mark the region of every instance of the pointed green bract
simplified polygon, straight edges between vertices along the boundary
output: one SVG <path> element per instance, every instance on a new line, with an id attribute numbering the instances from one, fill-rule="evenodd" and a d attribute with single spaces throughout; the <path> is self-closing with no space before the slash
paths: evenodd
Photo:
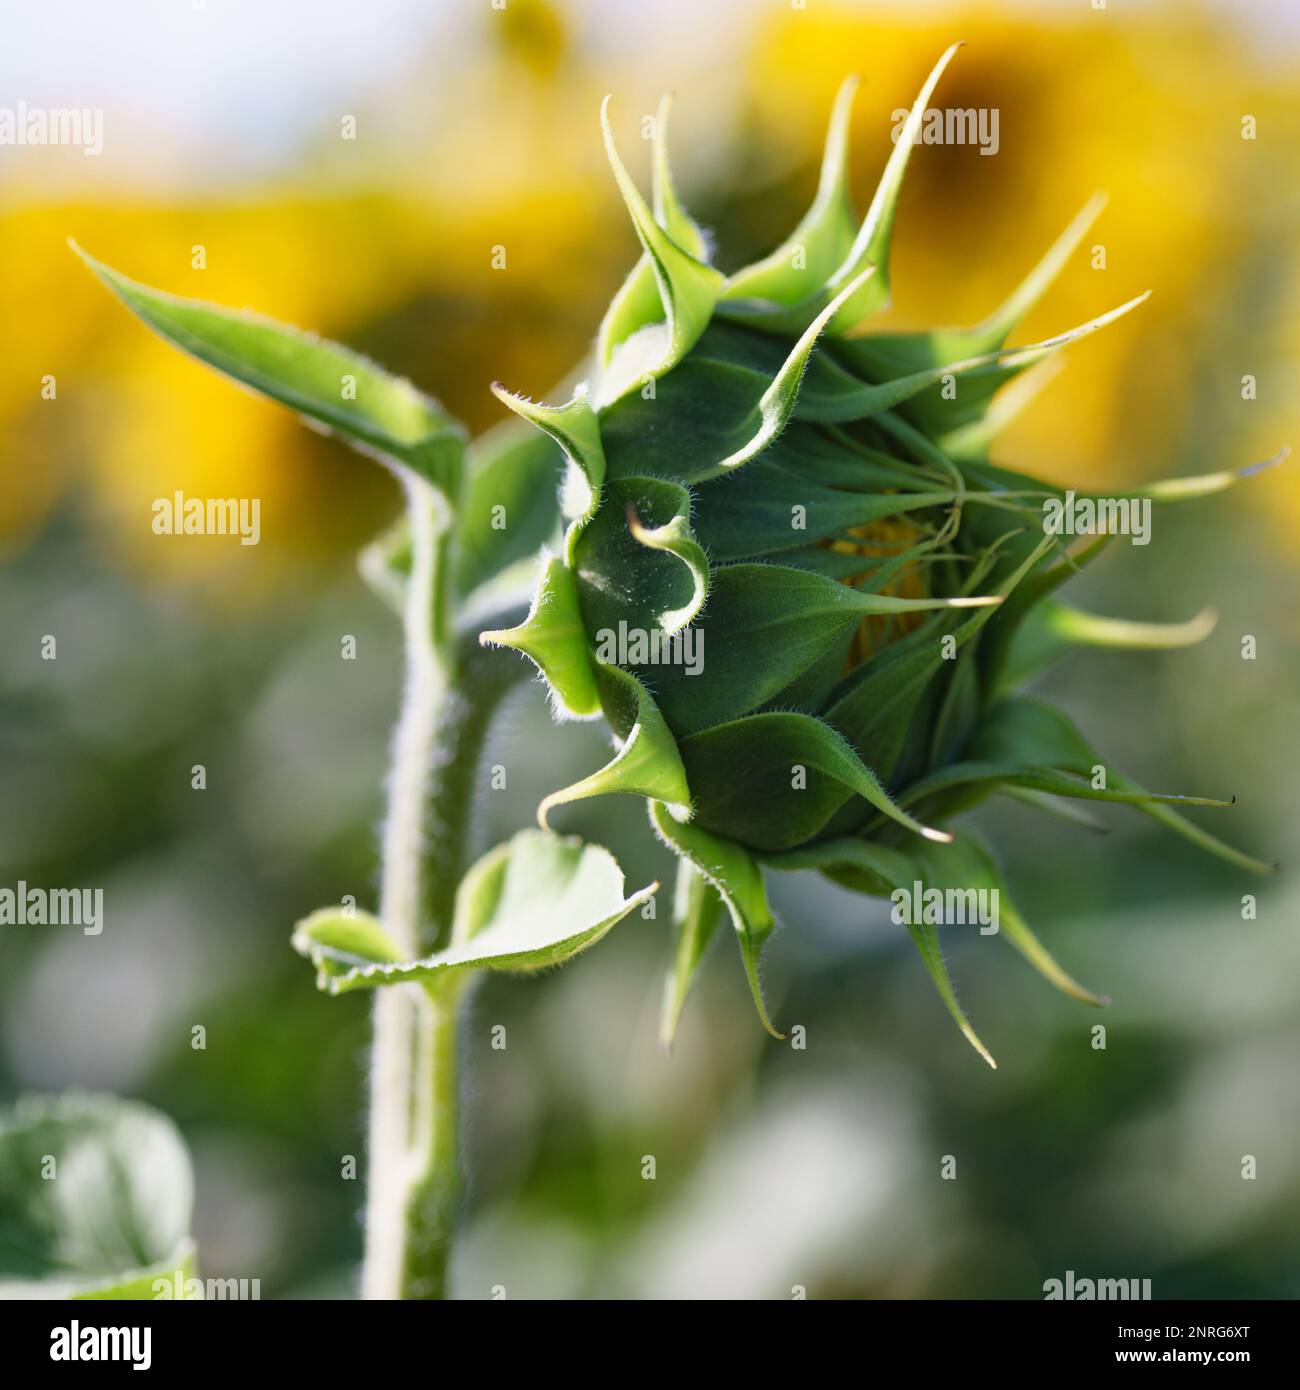
<path id="1" fill-rule="evenodd" d="M 263 317 L 153 290 L 98 262 L 73 243 L 73 248 L 108 287 L 148 325 L 179 348 L 239 382 L 335 432 L 361 450 L 408 467 L 453 499 L 459 491 L 465 432 L 434 399 L 350 350 Z"/>
<path id="2" fill-rule="evenodd" d="M 719 307 L 724 312 L 732 301 L 758 301 L 745 315 L 753 322 L 764 322 L 763 303 L 790 308 L 814 299 L 841 265 L 852 247 L 857 226 L 848 183 L 848 153 L 849 125 L 858 79 L 850 76 L 843 82 L 836 97 L 829 125 L 816 200 L 786 242 L 766 257 L 728 278 Z"/>
<path id="3" fill-rule="evenodd" d="M 509 630 L 484 631 L 478 640 L 484 645 L 510 647 L 529 657 L 543 674 L 563 714 L 584 720 L 601 714 L 601 703 L 579 604 L 575 576 L 558 557 L 550 557 L 545 563 L 530 611 L 523 625 Z"/>
<path id="4" fill-rule="evenodd" d="M 1161 480 L 1115 495 L 1119 496 L 1148 497 L 1158 503 L 1174 503 L 1212 496 L 1234 486 L 1239 482 L 1281 465 L 1289 459 L 1291 451 L 1289 447 L 1284 447 L 1269 459 L 1234 469 L 1227 469 L 1209 473 Z"/>
<path id="5" fill-rule="evenodd" d="M 1111 1001 L 1086 989 L 1064 971 L 1041 943 L 1012 904 L 1001 878 L 987 852 L 969 836 L 956 836 L 953 845 L 924 851 L 924 861 L 929 870 L 929 883 L 942 888 L 969 889 L 997 894 L 999 935 L 1025 957 L 1042 976 L 1065 994 L 1095 1007 L 1105 1007 Z"/>
<path id="6" fill-rule="evenodd" d="M 676 741 L 644 684 L 614 665 L 598 665 L 597 679 L 603 710 L 619 744 L 615 757 L 598 772 L 544 798 L 538 809 L 538 822 L 545 828 L 552 809 L 595 796 L 620 793 L 637 795 L 665 802 L 684 820 L 691 815 L 691 792 Z"/>
<path id="7" fill-rule="evenodd" d="M 598 420 L 585 392 L 581 391 L 562 406 L 552 406 L 529 401 L 494 383 L 492 390 L 499 400 L 550 437 L 562 450 L 569 464 L 560 506 L 565 516 L 575 523 L 570 532 L 570 546 L 583 524 L 594 515 L 599 506 L 606 468 Z"/>
<path id="8" fill-rule="evenodd" d="M 707 609 L 696 624 L 699 634 L 698 665 L 672 662 L 652 672 L 656 697 L 671 726 L 680 734 L 693 733 L 750 711 L 773 699 L 857 628 L 865 617 L 997 604 L 998 596 L 906 598 L 854 589 L 809 571 L 764 563 L 730 565 L 717 569 Z M 763 660 L 754 659 L 761 648 Z M 650 680 L 648 668 L 641 673 Z"/>
<path id="9" fill-rule="evenodd" d="M 993 1070 L 997 1068 L 996 1060 L 975 1031 L 958 1000 L 946 965 L 936 929 L 932 924 L 924 923 L 908 924 L 907 929 L 944 1004 L 960 1031 L 974 1049 Z"/>
<path id="10" fill-rule="evenodd" d="M 673 914 L 676 942 L 673 964 L 665 979 L 660 1019 L 660 1043 L 666 1050 L 672 1047 L 686 1000 L 699 967 L 720 923 L 724 905 L 720 893 L 686 857 L 678 859 L 678 873 Z"/>
<path id="11" fill-rule="evenodd" d="M 668 153 L 668 132 L 672 103 L 672 94 L 664 94 L 657 109 L 652 150 L 652 197 L 655 219 L 673 241 L 698 261 L 707 261 L 707 238 L 690 216 L 680 199 L 671 171 Z"/>
<path id="12" fill-rule="evenodd" d="M 1150 797 L 1137 783 L 1117 775 L 1113 780 L 1120 791 L 1137 794 L 1136 809 L 1201 849 L 1238 868 L 1253 873 L 1269 875 L 1277 872 L 1279 865 L 1244 852 L 1208 832 L 1188 819 L 1165 802 L 1170 799 Z"/>
<path id="13" fill-rule="evenodd" d="M 860 839 L 841 838 L 821 841 L 791 850 L 760 856 L 763 864 L 785 872 L 816 870 L 837 882 L 869 896 L 886 897 L 896 888 L 907 884 L 915 871 L 914 860 L 901 850 Z"/>
<path id="14" fill-rule="evenodd" d="M 731 917 L 752 997 L 762 1025 L 775 1039 L 785 1038 L 772 1024 L 765 1004 L 759 976 L 759 962 L 763 944 L 775 926 L 760 868 L 745 848 L 694 825 L 683 824 L 658 802 L 650 803 L 651 823 L 662 840 L 691 864 L 719 894 Z"/>
<path id="15" fill-rule="evenodd" d="M 655 119 L 652 162 L 654 218 L 670 239 L 696 260 L 707 261 L 707 239 L 680 202 L 670 169 L 667 148 L 667 134 L 672 97 L 665 95 L 661 100 Z M 640 328 L 658 321 L 665 315 L 652 257 L 645 251 L 611 302 L 600 331 L 600 361 L 607 365 L 617 346 Z"/>
<path id="16" fill-rule="evenodd" d="M 1014 635 L 1007 658 L 1006 685 L 1014 687 L 1036 675 L 1064 653 L 1076 647 L 1097 647 L 1121 650 L 1171 650 L 1196 645 L 1212 634 L 1218 620 L 1215 610 L 1207 608 L 1185 622 L 1157 623 L 1098 616 L 1049 598 L 1036 605 Z"/>
<path id="17" fill-rule="evenodd" d="M 1037 343 L 1020 348 L 1000 349 L 958 361 L 950 361 L 871 384 L 847 387 L 837 396 L 826 401 L 815 418 L 829 421 L 862 419 L 899 406 L 949 379 L 996 373 L 999 383 L 1012 373 L 1041 362 L 1050 354 L 1109 325 L 1145 301 L 1149 291 L 1077 327 Z M 851 354 L 853 361 L 875 374 L 890 371 L 883 365 L 874 344 L 854 343 L 840 349 L 842 354 Z"/>
<path id="18" fill-rule="evenodd" d="M 1097 193 L 1088 201 L 1041 260 L 1001 306 L 980 324 L 960 335 L 966 340 L 966 346 L 960 355 L 973 355 L 1000 347 L 1039 300 L 1064 267 L 1104 208 L 1107 200 L 1105 194 Z"/>
<path id="19" fill-rule="evenodd" d="M 708 476 L 722 475 L 749 462 L 776 439 L 792 418 L 809 358 L 819 338 L 839 306 L 875 273 L 874 267 L 868 267 L 820 313 L 803 333 L 758 402 L 753 420 L 753 431 L 741 446 L 716 463 Z"/>
<path id="20" fill-rule="evenodd" d="M 758 849 L 772 851 L 790 848 L 816 835 L 843 804 L 855 795 L 915 835 L 944 842 L 949 834 L 921 823 L 892 800 L 881 782 L 841 733 L 813 715 L 772 712 L 752 715 L 682 738 L 680 746 L 687 777 L 698 804 L 709 808 L 703 826 L 718 833 L 731 829 L 738 839 Z"/>
<path id="21" fill-rule="evenodd" d="M 554 438 L 519 416 L 504 420 L 470 443 L 466 457 L 465 483 L 455 529 L 455 576 L 458 594 L 468 596 L 512 565 L 535 556 L 541 547 L 553 542 L 562 519 L 556 490 L 568 460 Z"/>
<path id="22" fill-rule="evenodd" d="M 949 47 L 937 62 L 918 95 L 900 132 L 866 216 L 844 261 L 827 283 L 827 295 L 832 297 L 858 278 L 868 265 L 876 266 L 879 273 L 870 280 L 861 283 L 838 308 L 830 326 L 830 332 L 840 335 L 850 332 L 870 313 L 889 302 L 889 252 L 894 220 L 905 170 L 931 96 L 949 62 L 962 45 L 958 43 Z"/>
<path id="23" fill-rule="evenodd" d="M 607 96 L 600 111 L 607 156 L 653 274 L 660 301 L 661 315 L 641 323 L 628 304 L 618 305 L 618 312 L 608 316 L 599 336 L 598 353 L 603 370 L 597 390 L 597 403 L 601 408 L 668 372 L 682 360 L 704 330 L 713 311 L 725 277 L 684 249 L 656 220 L 619 157 L 609 122 Z"/>
<path id="24" fill-rule="evenodd" d="M 580 601 L 587 630 L 602 660 L 614 660 L 604 649 L 619 633 L 633 630 L 645 636 L 671 636 L 692 621 L 706 601 L 711 581 L 708 558 L 689 524 L 691 495 L 677 483 L 654 478 L 622 477 L 608 483 L 606 503 L 572 545 L 569 562 L 577 576 Z"/>

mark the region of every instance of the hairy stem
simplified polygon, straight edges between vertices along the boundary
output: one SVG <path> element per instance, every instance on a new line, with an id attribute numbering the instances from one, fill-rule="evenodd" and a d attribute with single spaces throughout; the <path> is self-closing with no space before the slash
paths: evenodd
<path id="1" fill-rule="evenodd" d="M 419 1016 L 417 1073 L 412 1160 L 413 1175 L 405 1206 L 405 1237 L 400 1296 L 407 1299 L 441 1299 L 447 1295 L 449 1266 L 461 1187 L 458 1138 L 458 1084 L 456 1030 L 458 989 L 455 981 L 449 981 L 428 993 L 422 1002 Z"/>
<path id="2" fill-rule="evenodd" d="M 467 866 L 475 782 L 483 744 L 500 701 L 527 673 L 526 663 L 481 650 L 471 636 L 458 652 L 445 573 L 449 519 L 439 495 L 416 477 L 405 477 L 411 521 L 413 560 L 405 606 L 406 686 L 394 740 L 384 835 L 380 915 L 402 953 L 411 959 L 448 944 L 457 885 Z M 400 985 L 376 991 L 372 1050 L 369 1181 L 362 1294 L 367 1299 L 435 1299 L 445 1297 L 460 1192 L 456 1020 L 459 987 L 451 980 L 432 990 Z"/>
<path id="3" fill-rule="evenodd" d="M 447 636 L 447 587 L 439 582 L 444 563 L 449 518 L 439 493 L 412 473 L 403 472 L 412 532 L 412 564 L 404 611 L 406 678 L 401 710 L 394 737 L 382 851 L 380 915 L 399 951 L 408 959 L 420 954 L 424 818 L 435 753 L 438 722 L 452 679 L 452 648 Z M 419 1174 L 420 1152 L 416 1149 L 414 1091 L 417 1073 L 427 1070 L 426 1058 L 416 1067 L 417 1041 L 430 1046 L 429 1031 L 420 1016 L 428 1011 L 417 990 L 400 987 L 376 991 L 372 1052 L 366 1245 L 361 1294 L 368 1299 L 402 1298 L 408 1266 L 408 1196 Z"/>

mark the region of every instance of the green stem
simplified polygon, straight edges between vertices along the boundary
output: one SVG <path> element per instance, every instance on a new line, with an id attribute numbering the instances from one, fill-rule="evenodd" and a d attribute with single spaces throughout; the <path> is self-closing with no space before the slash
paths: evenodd
<path id="1" fill-rule="evenodd" d="M 417 1038 L 413 1104 L 412 1161 L 405 1213 L 404 1250 L 399 1296 L 406 1299 L 437 1299 L 447 1297 L 449 1268 L 462 1186 L 457 1135 L 459 1081 L 456 1031 L 461 982 L 453 978 L 417 997 Z M 426 869 L 425 911 L 431 934 L 430 948 L 454 944 L 451 931 L 455 892 L 469 861 L 471 813 L 482 751 L 495 714 L 505 696 L 528 676 L 527 663 L 473 646 L 460 654 L 458 684 L 444 703 L 439 723 L 429 799 L 424 853 Z"/>
<path id="2" fill-rule="evenodd" d="M 449 560 L 449 516 L 438 492 L 410 474 L 404 478 L 411 520 L 412 564 L 403 616 L 407 674 L 402 710 L 394 737 L 388 815 L 384 831 L 380 916 L 404 956 L 414 959 L 448 943 L 457 886 L 467 865 L 475 784 L 482 747 L 501 699 L 527 674 L 526 664 L 480 650 L 474 641 L 458 653 L 452 620 L 451 589 L 443 577 Z M 371 1076 L 370 1151 L 362 1295 L 369 1299 L 438 1299 L 446 1296 L 460 1190 L 456 1024 L 458 989 L 451 981 L 431 990 L 402 985 L 376 991 Z"/>
<path id="3" fill-rule="evenodd" d="M 412 563 L 403 617 L 407 679 L 393 745 L 382 853 L 380 917 L 405 959 L 420 955 L 424 821 L 440 718 L 453 677 L 453 648 L 447 637 L 449 594 L 440 580 L 445 561 L 450 519 L 445 502 L 434 488 L 409 471 L 403 471 L 412 535 Z M 416 1067 L 417 1043 L 423 1055 L 430 1047 L 430 1031 L 420 1016 L 425 1007 L 418 992 L 401 987 L 376 991 L 372 1053 L 366 1241 L 361 1294 L 368 1299 L 402 1298 L 409 1278 L 408 1217 L 409 1194 L 424 1175 L 421 1165 L 428 1146 L 415 1131 L 422 1108 L 413 1103 L 417 1076 L 429 1071 L 425 1056 Z M 455 1131 L 449 1138 L 454 1169 Z"/>
<path id="4" fill-rule="evenodd" d="M 409 1189 L 405 1212 L 405 1238 L 400 1294 L 404 1299 L 440 1299 L 447 1296 L 449 1267 L 461 1188 L 458 1135 L 458 1080 L 456 1034 L 458 993 L 455 980 L 430 990 L 421 1005 L 418 1034 L 419 1048 L 413 1157 L 414 1178 Z"/>

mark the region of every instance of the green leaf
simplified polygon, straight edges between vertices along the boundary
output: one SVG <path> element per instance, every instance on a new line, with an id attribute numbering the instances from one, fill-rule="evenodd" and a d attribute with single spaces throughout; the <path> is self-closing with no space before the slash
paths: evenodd
<path id="1" fill-rule="evenodd" d="M 522 625 L 511 629 L 481 632 L 479 640 L 482 645 L 514 648 L 529 657 L 543 674 L 561 712 L 577 719 L 594 718 L 602 712 L 596 678 L 579 605 L 576 577 L 557 556 L 545 559 L 530 612 Z"/>
<path id="2" fill-rule="evenodd" d="M 161 292 L 142 285 L 97 261 L 72 243 L 74 250 L 112 291 L 148 325 L 176 346 L 241 383 L 337 433 L 365 453 L 406 466 L 454 499 L 458 496 L 465 434 L 437 401 L 350 350 L 263 317 Z"/>
<path id="3" fill-rule="evenodd" d="M 311 960 L 317 971 L 317 988 L 334 993 L 333 982 L 359 969 L 378 964 L 392 964 L 400 961 L 401 955 L 381 921 L 373 915 L 351 907 L 338 906 L 318 910 L 296 924 L 291 939 L 292 946 L 301 955 Z"/>
<path id="4" fill-rule="evenodd" d="M 761 871 L 751 854 L 738 843 L 677 820 L 661 802 L 650 802 L 651 826 L 670 849 L 691 863 L 720 896 L 732 920 L 751 993 L 761 1024 L 777 1040 L 785 1036 L 774 1028 L 765 1005 L 759 975 L 761 947 L 775 926 Z M 690 986 L 688 977 L 682 991 Z"/>
<path id="5" fill-rule="evenodd" d="M 435 991 L 474 968 L 526 973 L 561 964 L 592 945 L 657 891 L 657 882 L 626 898 L 624 876 L 614 857 L 604 848 L 543 831 L 525 830 L 488 853 L 466 875 L 458 890 L 451 944 L 446 949 L 414 961 L 395 960 L 391 942 L 379 923 L 361 913 L 344 919 L 336 908 L 319 912 L 299 923 L 293 937 L 294 948 L 316 964 L 318 986 L 333 994 L 414 980 Z"/>
<path id="6" fill-rule="evenodd" d="M 597 404 L 602 409 L 638 387 L 671 371 L 687 354 L 707 325 L 724 281 L 722 274 L 684 249 L 656 220 L 619 157 L 608 118 L 609 96 L 601 106 L 601 121 L 607 156 L 645 254 L 650 262 L 659 295 L 661 317 L 638 323 L 642 310 L 635 302 L 615 300 L 599 334 L 598 355 L 603 371 L 597 391 Z"/>
<path id="7" fill-rule="evenodd" d="M 106 1096 L 72 1093 L 61 1096 L 28 1096 L 0 1115 L 0 1298 L 81 1299 L 152 1298 L 154 1281 L 193 1274 L 194 1248 L 190 1235 L 193 1181 L 188 1151 L 172 1121 L 147 1106 Z"/>
<path id="8" fill-rule="evenodd" d="M 868 380 L 878 383 L 896 378 L 916 378 L 916 374 L 984 357 L 1003 348 L 1007 338 L 1056 277 L 1106 203 L 1103 195 L 1097 195 L 1086 205 L 1036 267 L 1000 307 L 982 323 L 970 329 L 943 329 L 930 332 L 867 335 L 839 343 L 836 350 Z M 976 372 L 966 367 L 967 376 L 955 398 L 946 400 L 940 387 L 930 385 L 911 399 L 906 410 L 910 418 L 937 438 L 946 450 L 966 456 L 976 453 L 1006 422 L 1018 403 L 1012 398 L 994 414 L 990 404 L 996 391 L 1035 363 L 1035 358 L 997 358 L 992 365 Z"/>
<path id="9" fill-rule="evenodd" d="M 666 1050 L 671 1050 L 685 1003 L 697 970 L 714 936 L 722 915 L 723 901 L 718 891 L 686 857 L 679 858 L 673 917 L 676 934 L 676 947 L 673 966 L 665 979 L 660 1022 L 660 1042 Z"/>
<path id="10" fill-rule="evenodd" d="M 615 757 L 597 772 L 568 787 L 546 796 L 538 808 L 538 821 L 545 829 L 550 812 L 557 806 L 600 795 L 623 793 L 643 796 L 663 801 L 671 806 L 675 814 L 686 820 L 691 814 L 691 792 L 676 741 L 649 692 L 637 679 L 613 665 L 597 665 L 597 680 L 603 708 L 618 745 Z"/>

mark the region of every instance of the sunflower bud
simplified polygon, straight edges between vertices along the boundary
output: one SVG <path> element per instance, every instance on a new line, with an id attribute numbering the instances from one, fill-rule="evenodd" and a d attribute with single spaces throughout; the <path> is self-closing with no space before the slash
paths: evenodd
<path id="1" fill-rule="evenodd" d="M 863 334 L 862 322 L 888 299 L 889 246 L 898 194 L 920 118 L 954 48 L 944 54 L 918 97 L 863 222 L 855 220 L 846 181 L 851 80 L 834 105 L 817 199 L 788 241 L 765 259 L 727 278 L 707 262 L 708 240 L 683 209 L 668 173 L 665 102 L 656 121 L 653 209 L 619 160 L 605 106 L 601 112 L 607 152 L 644 253 L 601 324 L 595 375 L 563 406 L 534 404 L 495 387 L 501 400 L 556 442 L 567 460 L 563 553 L 547 558 L 528 620 L 482 641 L 519 649 L 539 665 L 563 714 L 607 718 L 618 750 L 608 765 L 544 802 L 542 820 L 564 802 L 618 791 L 648 798 L 654 828 L 688 866 L 678 959 L 665 1002 L 666 1038 L 723 905 L 731 915 L 760 1014 L 770 1028 L 757 978 L 758 950 L 773 924 L 758 867 L 815 868 L 867 893 L 886 894 L 900 884 L 995 884 L 996 874 L 983 850 L 942 828 L 955 813 L 997 791 L 1060 806 L 1057 797 L 1125 801 L 1243 866 L 1266 869 L 1183 819 L 1171 802 L 1225 803 L 1151 794 L 1115 773 L 1098 783 L 1099 757 L 1061 712 L 1014 694 L 1014 684 L 1072 641 L 1173 647 L 1205 636 L 1205 620 L 1166 627 L 1117 623 L 1067 609 L 1052 596 L 1063 580 L 1106 547 L 1105 533 L 1071 552 L 1044 528 L 1044 504 L 1060 491 L 988 463 L 987 444 L 1007 413 L 994 394 L 1029 368 L 1137 306 L 1140 298 L 1045 342 L 1007 350 L 1006 341 L 1101 211 L 1093 199 L 1002 307 L 974 329 L 908 334 Z M 1003 933 L 1053 982 L 1078 998 L 1101 1002 L 1063 973 L 1020 919 L 1003 907 Z M 930 921 L 908 926 L 957 1022 L 991 1063 L 956 1003 Z M 1134 498 L 1166 502 L 1228 486 L 1237 474 L 1155 484 Z"/>

